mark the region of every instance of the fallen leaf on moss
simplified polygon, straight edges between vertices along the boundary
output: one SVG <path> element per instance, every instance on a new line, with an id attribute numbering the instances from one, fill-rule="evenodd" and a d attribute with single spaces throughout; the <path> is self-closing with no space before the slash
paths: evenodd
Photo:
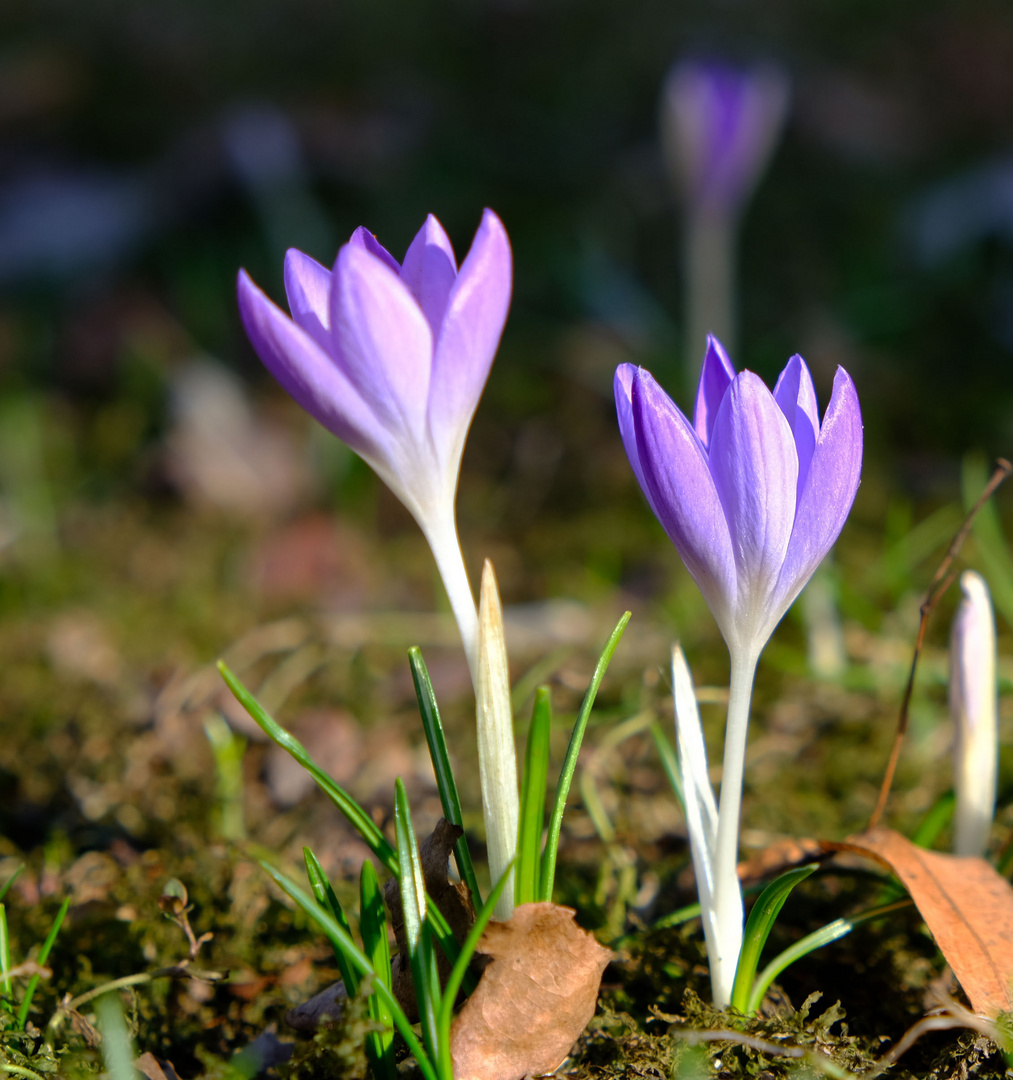
<path id="1" fill-rule="evenodd" d="M 492 958 L 474 993 L 470 996 L 455 1021 L 450 1035 L 455 1080 L 516 1080 L 525 1075 L 551 1072 L 563 1059 L 594 1014 L 601 977 L 612 953 L 574 923 L 574 910 L 545 902 L 520 905 L 507 923 L 491 922 L 479 942 L 478 951 Z"/>
<path id="2" fill-rule="evenodd" d="M 889 867 L 907 889 L 943 955 L 969 999 L 974 1011 L 992 1016 L 1013 1010 L 1013 886 L 982 858 L 957 856 L 922 849 L 894 830 L 879 828 L 850 838 L 839 847 L 872 856 Z"/>

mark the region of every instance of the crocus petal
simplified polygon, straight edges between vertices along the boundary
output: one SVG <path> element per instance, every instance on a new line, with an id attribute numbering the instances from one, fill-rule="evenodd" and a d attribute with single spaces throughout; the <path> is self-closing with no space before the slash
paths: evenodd
<path id="1" fill-rule="evenodd" d="M 429 430 L 445 469 L 456 471 L 470 423 L 487 379 L 502 333 L 509 307 L 512 285 L 512 255 L 507 235 L 498 217 L 491 210 L 485 210 L 481 224 L 450 293 L 441 331 L 435 346 L 428 402 Z"/>
<path id="2" fill-rule="evenodd" d="M 624 448 L 639 485 L 656 516 L 660 516 L 657 508 L 654 503 L 645 479 L 640 460 L 632 407 L 632 383 L 638 369 L 635 364 L 625 363 L 618 366 L 614 378 L 614 392 L 619 426 Z"/>
<path id="3" fill-rule="evenodd" d="M 424 437 L 433 338 L 428 323 L 413 296 L 387 265 L 360 247 L 348 243 L 339 252 L 331 292 L 331 323 L 336 353 L 350 381 L 384 424 L 409 433 L 420 446 Z"/>
<path id="4" fill-rule="evenodd" d="M 287 297 L 293 320 L 314 339 L 319 346 L 327 352 L 331 349 L 329 298 L 331 286 L 331 273 L 314 259 L 293 248 L 286 253 L 284 268 L 284 278 Z"/>
<path id="5" fill-rule="evenodd" d="M 794 436 L 798 458 L 797 498 L 800 498 L 808 473 L 817 435 L 820 427 L 816 395 L 809 370 L 802 357 L 795 353 L 781 373 L 773 391 L 773 396 L 786 418 Z"/>
<path id="6" fill-rule="evenodd" d="M 795 519 L 797 472 L 798 468 L 794 440 L 786 419 L 762 379 L 746 370 L 737 376 L 727 391 L 715 421 L 709 455 L 710 470 L 727 522 L 739 587 L 733 635 L 741 642 L 755 635 L 766 614 L 768 598 L 778 578 Z"/>
<path id="7" fill-rule="evenodd" d="M 723 633 L 730 633 L 737 592 L 736 571 L 728 525 L 708 463 L 706 451 L 686 418 L 647 371 L 639 368 L 634 374 L 631 393 L 632 415 L 644 490 L 652 507 L 707 601 Z"/>
<path id="8" fill-rule="evenodd" d="M 383 247 L 372 233 L 361 225 L 353 233 L 350 239 L 349 244 L 367 251 L 378 258 L 396 273 L 400 273 L 401 267 L 397 260 Z"/>
<path id="9" fill-rule="evenodd" d="M 457 276 L 456 260 L 448 237 L 437 219 L 431 213 L 407 250 L 400 274 L 400 278 L 418 302 L 430 325 L 434 340 L 438 338 L 451 289 Z"/>
<path id="10" fill-rule="evenodd" d="M 306 332 L 298 326 L 254 284 L 245 271 L 240 271 L 237 284 L 238 302 L 242 321 L 251 342 L 264 364 L 293 399 L 324 426 L 371 463 L 389 458 L 390 436 L 343 373 Z"/>
<path id="11" fill-rule="evenodd" d="M 734 367 L 720 342 L 712 335 L 708 335 L 694 410 L 694 428 L 704 446 L 709 446 L 715 419 L 722 400 L 736 374 Z"/>
<path id="12" fill-rule="evenodd" d="M 770 602 L 773 627 L 796 597 L 838 537 L 853 503 L 860 481 L 863 439 L 861 414 L 856 390 L 850 376 L 838 366 L 833 390 L 814 449 L 805 486 L 799 499 L 794 526 L 778 581 Z"/>

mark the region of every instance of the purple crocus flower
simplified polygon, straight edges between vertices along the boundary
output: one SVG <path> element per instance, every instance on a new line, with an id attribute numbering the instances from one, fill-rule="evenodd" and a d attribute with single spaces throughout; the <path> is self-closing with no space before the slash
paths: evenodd
<path id="1" fill-rule="evenodd" d="M 662 136 L 669 166 L 689 205 L 696 208 L 736 216 L 762 173 L 777 142 L 786 115 L 789 97 L 788 79 L 780 69 L 770 64 L 744 69 L 717 62 L 681 61 L 671 68 L 665 80 L 662 98 Z"/>
<path id="2" fill-rule="evenodd" d="M 449 239 L 437 219 L 430 214 L 400 264 L 361 226 L 339 252 L 332 272 L 294 248 L 285 257 L 285 285 L 292 317 L 284 313 L 241 270 L 238 281 L 239 306 L 246 332 L 263 362 L 294 400 L 364 459 L 413 514 L 425 534 L 439 566 L 474 672 L 477 614 L 457 540 L 454 505 L 460 463 L 467 433 L 497 349 L 509 306 L 512 280 L 512 258 L 508 239 L 499 217 L 487 209 L 470 250 L 459 271 Z"/>
<path id="3" fill-rule="evenodd" d="M 615 396 L 624 447 L 645 495 L 705 597 L 731 650 L 758 651 L 839 535 L 857 492 L 862 461 L 862 423 L 855 386 L 845 370 L 837 368 L 832 396 L 821 425 L 810 372 L 800 356 L 792 356 L 772 391 L 751 371 L 737 374 L 719 341 L 708 338 L 692 424 L 647 371 L 628 364 L 618 367 L 615 378 Z"/>
<path id="4" fill-rule="evenodd" d="M 857 492 L 862 460 L 862 423 L 856 391 L 848 374 L 838 367 L 829 405 L 821 425 L 810 373 L 800 356 L 791 357 L 772 392 L 748 370 L 737 374 L 719 341 L 709 336 L 691 424 L 647 371 L 631 365 L 619 366 L 614 380 L 620 429 L 629 460 L 651 506 L 704 595 L 729 648 L 731 666 L 720 802 L 715 816 L 700 724 L 687 667 L 679 649 L 674 658 L 674 694 L 683 788 L 687 804 L 687 823 L 706 932 L 714 1000 L 720 1008 L 731 1001 L 742 938 L 742 898 L 736 872 L 742 785 L 752 687 L 758 658 L 772 631 L 839 535 Z"/>

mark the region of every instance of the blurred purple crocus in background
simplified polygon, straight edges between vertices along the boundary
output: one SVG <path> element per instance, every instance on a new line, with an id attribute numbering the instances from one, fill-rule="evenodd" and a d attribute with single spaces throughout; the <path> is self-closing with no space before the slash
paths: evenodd
<path id="1" fill-rule="evenodd" d="M 954 853 L 963 856 L 983 856 L 987 850 L 995 808 L 998 765 L 998 737 L 995 621 L 988 587 L 979 573 L 969 570 L 961 575 L 960 582 L 963 594 L 951 627 L 949 699 L 955 730 L 954 760 L 955 780 Z"/>
<path id="2" fill-rule="evenodd" d="M 735 287 L 735 256 L 738 222 L 750 196 L 765 169 L 780 137 L 789 104 L 789 83 L 784 71 L 770 63 L 741 69 L 723 63 L 686 60 L 672 65 L 664 81 L 661 105 L 661 138 L 666 164 L 684 210 L 684 264 L 686 293 L 687 361 L 697 355 L 708 331 L 716 334 L 733 349 L 736 320 Z"/>
<path id="3" fill-rule="evenodd" d="M 292 317 L 283 312 L 240 270 L 238 282 L 239 305 L 244 327 L 263 362 L 295 401 L 366 461 L 415 517 L 432 549 L 458 623 L 473 679 L 476 671 L 477 611 L 457 538 L 455 500 L 460 464 L 467 433 L 497 350 L 509 307 L 512 283 L 512 256 L 506 232 L 496 214 L 486 209 L 471 248 L 459 271 L 448 236 L 431 214 L 399 263 L 361 226 L 339 252 L 332 272 L 293 248 L 285 260 L 285 285 Z"/>
<path id="4" fill-rule="evenodd" d="M 715 1002 L 723 1006 L 729 999 L 742 936 L 742 901 L 736 873 L 741 792 L 751 693 L 758 657 L 774 629 L 838 537 L 857 493 L 862 461 L 862 422 L 855 386 L 845 370 L 838 368 L 831 398 L 821 425 L 811 376 L 801 356 L 792 356 L 772 392 L 749 370 L 737 374 L 719 341 L 709 336 L 691 423 L 646 370 L 628 364 L 618 367 L 614 384 L 620 430 L 630 463 L 651 506 L 701 590 L 728 645 L 731 661 L 730 690 L 720 802 L 714 837 L 708 838 L 695 823 L 709 820 L 705 807 L 687 816 L 697 880 L 711 882 L 710 899 L 701 887 L 701 901 L 720 949 L 709 948 Z M 677 727 L 699 724 L 695 708 L 677 702 Z M 710 791 L 706 772 L 700 777 L 682 777 L 686 793 Z M 703 735 L 680 730 L 680 745 L 698 745 Z M 700 755 L 681 761 L 685 775 Z"/>

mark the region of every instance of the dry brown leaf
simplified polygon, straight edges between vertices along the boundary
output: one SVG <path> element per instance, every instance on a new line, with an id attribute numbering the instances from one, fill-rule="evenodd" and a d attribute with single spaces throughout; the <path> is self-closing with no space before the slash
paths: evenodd
<path id="1" fill-rule="evenodd" d="M 984 858 L 962 857 L 922 849 L 894 830 L 879 828 L 849 838 L 841 847 L 867 854 L 888 866 L 905 886 L 975 1011 L 991 1016 L 1013 1010 L 1013 887 Z"/>
<path id="2" fill-rule="evenodd" d="M 133 1061 L 134 1067 L 149 1080 L 180 1080 L 171 1062 L 158 1060 L 151 1052 L 145 1052 Z"/>
<path id="3" fill-rule="evenodd" d="M 428 897 L 442 913 L 457 941 L 462 944 L 476 919 L 468 888 L 462 882 L 451 882 L 448 878 L 449 858 L 456 840 L 463 834 L 461 828 L 441 818 L 431 834 L 422 841 L 418 852 Z M 396 878 L 390 878 L 384 887 L 384 897 L 399 953 L 392 960 L 392 992 L 410 1020 L 418 1019 L 418 1008 L 409 962 L 400 887 Z M 441 982 L 445 982 L 450 972 L 450 962 L 439 947 L 436 947 L 437 963 Z"/>
<path id="4" fill-rule="evenodd" d="M 456 1080 L 515 1080 L 526 1075 L 551 1072 L 565 1057 L 594 1013 L 601 976 L 613 954 L 574 923 L 574 910 L 545 902 L 520 905 L 507 923 L 491 922 L 480 940 L 478 951 L 492 958 L 473 994 L 469 997 L 451 1029 L 451 1050 Z"/>

